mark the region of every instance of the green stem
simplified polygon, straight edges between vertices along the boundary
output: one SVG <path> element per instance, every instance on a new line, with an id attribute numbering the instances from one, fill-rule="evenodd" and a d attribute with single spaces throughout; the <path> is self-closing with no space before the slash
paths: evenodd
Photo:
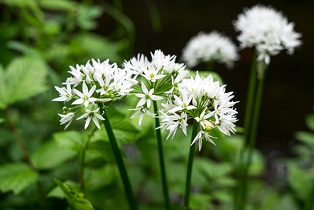
<path id="1" fill-rule="evenodd" d="M 245 141 L 244 148 L 248 145 L 249 139 L 249 134 L 252 117 L 253 113 L 252 114 L 254 103 L 254 97 L 256 88 L 257 74 L 257 68 L 256 53 L 254 53 L 254 54 L 251 67 L 249 82 L 248 90 L 247 95 L 246 106 L 244 123 L 245 135 Z"/>
<path id="2" fill-rule="evenodd" d="M 82 150 L 80 154 L 80 161 L 79 176 L 81 189 L 84 194 L 85 190 L 85 184 L 84 171 L 85 161 L 86 151 L 88 148 L 89 143 L 91 139 L 95 132 L 96 132 L 97 128 L 94 128 L 83 144 L 83 146 Z"/>
<path id="3" fill-rule="evenodd" d="M 245 149 L 246 149 L 249 141 L 250 131 L 251 122 L 252 118 L 252 114 L 254 103 L 254 97 L 256 89 L 257 71 L 257 66 L 256 68 L 257 63 L 256 58 L 256 53 L 255 51 L 252 60 L 249 81 L 247 92 L 246 107 L 245 111 L 244 126 L 245 133 L 244 138 L 244 142 L 239 154 L 239 158 L 238 162 L 237 171 L 238 182 L 235 190 L 234 197 L 234 205 L 235 209 L 241 210 L 238 206 L 241 201 L 241 197 L 243 193 L 242 191 L 243 189 L 242 185 L 244 176 L 244 172 L 245 168 L 243 168 L 243 161 L 245 153 Z"/>
<path id="4" fill-rule="evenodd" d="M 192 168 L 193 164 L 194 157 L 195 151 L 195 142 L 194 144 L 190 146 L 189 156 L 188 160 L 188 164 L 186 180 L 185 192 L 184 201 L 184 209 L 187 210 L 189 209 L 189 202 L 191 187 Z M 192 143 L 197 134 L 198 130 L 199 124 L 198 122 L 194 120 L 193 131 L 192 130 L 191 143 Z"/>
<path id="5" fill-rule="evenodd" d="M 252 157 L 253 151 L 254 150 L 257 133 L 258 124 L 259 120 L 261 104 L 264 86 L 265 78 L 266 65 L 263 61 L 256 64 L 261 68 L 261 70 L 262 74 L 260 79 L 258 80 L 256 98 L 253 111 L 252 122 L 250 130 L 250 136 L 249 134 L 247 153 L 246 159 L 244 165 L 242 189 L 243 190 L 241 194 L 239 205 L 239 210 L 245 209 L 245 202 L 247 199 L 247 195 L 248 181 L 249 175 L 248 175 Z"/>
<path id="6" fill-rule="evenodd" d="M 157 102 L 153 100 L 154 112 L 156 114 L 155 121 L 155 125 L 156 129 L 155 129 L 158 147 L 159 159 L 160 168 L 162 183 L 162 187 L 164 196 L 165 204 L 165 209 L 170 210 L 170 202 L 168 188 L 167 184 L 166 171 L 165 167 L 163 151 L 162 142 L 161 130 L 159 129 L 160 125 L 160 123 L 158 115 L 158 109 Z"/>
<path id="7" fill-rule="evenodd" d="M 103 113 L 103 116 L 105 120 L 103 120 L 104 125 L 106 129 L 107 133 L 113 152 L 115 159 L 117 163 L 118 167 L 121 177 L 125 190 L 126 195 L 129 203 L 130 210 L 137 210 L 137 206 L 130 182 L 126 170 L 123 160 L 121 152 L 119 148 L 114 134 L 109 120 L 107 116 L 105 108 L 101 107 L 101 113 Z"/>
<path id="8" fill-rule="evenodd" d="M 314 178 L 312 181 L 312 186 L 308 199 L 306 204 L 306 208 L 304 209 L 309 210 L 313 210 L 314 206 Z"/>

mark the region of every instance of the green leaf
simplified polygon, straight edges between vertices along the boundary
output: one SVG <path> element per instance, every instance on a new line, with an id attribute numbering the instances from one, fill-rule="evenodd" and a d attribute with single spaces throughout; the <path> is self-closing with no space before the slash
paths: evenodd
<path id="1" fill-rule="evenodd" d="M 296 135 L 296 138 L 304 143 L 309 146 L 314 148 L 314 133 L 306 132 L 299 131 L 301 132 L 296 132 L 295 137 Z"/>
<path id="2" fill-rule="evenodd" d="M 65 198 L 65 195 L 61 188 L 58 186 L 54 187 L 47 195 L 47 197 L 52 197 L 61 199 Z M 70 180 L 68 180 L 63 182 L 64 185 L 70 185 L 76 188 L 80 188 L 77 186 L 79 186 L 78 184 Z"/>
<path id="3" fill-rule="evenodd" d="M 3 192 L 7 192 L 12 190 L 14 194 L 18 194 L 38 179 L 38 174 L 34 171 L 27 165 L 23 163 L 11 163 L 13 164 L 8 164 L 0 166 L 0 190 Z"/>
<path id="4" fill-rule="evenodd" d="M 312 179 L 309 173 L 292 163 L 291 162 L 288 166 L 289 170 L 288 175 L 288 180 L 289 184 L 293 190 L 296 194 L 298 198 L 302 199 L 304 201 L 308 198 L 311 188 L 311 183 Z"/>
<path id="5" fill-rule="evenodd" d="M 28 1 L 22 0 L 1 0 L 0 3 L 5 4 L 8 6 L 13 6 L 23 8 L 27 7 L 31 7 L 31 8 L 36 6 L 37 4 L 36 0 L 26 0 Z"/>
<path id="6" fill-rule="evenodd" d="M 306 124 L 310 129 L 314 131 L 314 114 L 310 114 L 312 115 L 308 115 L 306 118 Z"/>
<path id="7" fill-rule="evenodd" d="M 66 198 L 68 203 L 73 209 L 78 210 L 92 210 L 94 209 L 91 203 L 85 197 L 84 199 L 84 194 L 79 192 L 74 188 L 69 185 L 66 185 L 57 179 L 55 179 L 55 183 L 59 186 L 65 195 Z"/>
<path id="8" fill-rule="evenodd" d="M 33 153 L 31 157 L 34 164 L 36 168 L 41 169 L 51 169 L 58 166 L 68 160 L 74 157 L 77 153 L 74 151 L 68 148 L 61 145 L 57 142 L 53 140 L 51 140 L 43 145 L 34 153 Z"/>
<path id="9" fill-rule="evenodd" d="M 110 59 L 111 62 L 116 61 L 114 62 L 121 60 L 120 56 L 119 55 L 120 45 L 123 44 L 122 41 L 118 42 L 112 42 L 102 37 L 95 34 L 87 33 L 83 34 L 80 34 L 76 36 L 75 37 L 72 41 L 70 46 L 72 51 L 82 60 L 82 57 L 88 59 L 91 57 L 102 59 Z"/>
<path id="10" fill-rule="evenodd" d="M 39 2 L 40 6 L 43 8 L 51 10 L 73 10 L 77 7 L 76 2 L 75 2 L 68 0 L 52 0 L 54 1 L 48 0 L 42 0 L 40 1 Z"/>
<path id="11" fill-rule="evenodd" d="M 81 6 L 78 11 L 79 15 L 77 17 L 78 24 L 82 29 L 89 30 L 93 29 L 97 27 L 97 22 L 94 20 L 101 15 L 103 11 L 101 7 L 99 6 Z"/>
<path id="12" fill-rule="evenodd" d="M 83 139 L 82 134 L 76 131 L 63 131 L 54 134 L 54 138 L 58 143 L 60 146 L 76 151 L 80 151 L 82 147 Z"/>
<path id="13" fill-rule="evenodd" d="M 202 194 L 197 194 L 195 193 L 191 195 L 190 202 L 190 209 L 193 210 L 200 210 L 211 209 L 212 204 L 211 203 L 210 201 L 211 197 L 210 195 Z"/>
<path id="14" fill-rule="evenodd" d="M 13 60 L 8 67 L 6 71 L 0 73 L 2 77 L 0 79 L 1 86 L 0 97 L 0 109 L 6 108 L 7 106 L 16 102 L 16 101 L 23 100 L 36 95 L 46 90 L 46 80 L 47 68 L 44 62 L 40 59 L 36 57 L 22 57 Z"/>

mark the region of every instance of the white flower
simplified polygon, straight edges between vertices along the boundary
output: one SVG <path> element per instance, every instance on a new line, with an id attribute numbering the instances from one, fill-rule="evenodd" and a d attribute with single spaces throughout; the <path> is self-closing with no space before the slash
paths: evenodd
<path id="1" fill-rule="evenodd" d="M 161 74 L 160 75 L 161 70 L 152 66 L 148 66 L 147 68 L 143 70 L 143 75 L 147 80 L 152 82 L 156 82 L 156 80 L 158 80 L 166 76 L 167 75 Z"/>
<path id="2" fill-rule="evenodd" d="M 174 63 L 176 56 L 165 55 L 161 50 L 155 50 L 155 52 L 153 53 L 151 53 L 152 60 L 151 64 L 157 69 L 166 68 L 168 67 L 166 66 L 173 65 L 175 62 Z"/>
<path id="3" fill-rule="evenodd" d="M 74 113 L 72 112 L 70 112 L 64 115 L 62 114 L 57 114 L 61 117 L 60 121 L 60 125 L 66 124 L 65 129 L 70 125 L 73 119 L 74 115 Z"/>
<path id="4" fill-rule="evenodd" d="M 201 62 L 215 61 L 226 64 L 228 68 L 231 67 L 234 61 L 238 60 L 237 48 L 230 39 L 214 31 L 215 32 L 207 33 L 201 32 L 190 40 L 187 44 L 183 50 L 182 60 L 186 62 L 189 67 L 193 67 L 197 65 Z"/>
<path id="5" fill-rule="evenodd" d="M 255 47 L 258 53 L 258 60 L 261 61 L 263 60 L 267 65 L 270 63 L 270 56 L 277 55 L 280 51 L 284 50 L 288 50 L 288 53 L 293 53 L 294 49 L 300 45 L 301 45 L 301 41 L 299 39 L 301 36 L 301 34 L 295 32 L 293 28 L 294 28 L 294 24 L 288 22 L 287 18 L 282 15 L 282 13 L 277 11 L 270 7 L 260 6 L 262 5 L 257 5 L 249 9 L 246 8 L 243 13 L 239 15 L 237 19 L 234 23 L 235 29 L 240 32 L 238 39 L 240 42 L 242 48 L 249 47 Z"/>
<path id="6" fill-rule="evenodd" d="M 69 83 L 75 86 L 76 86 L 82 82 L 84 77 L 84 74 L 81 72 L 82 66 L 78 65 L 76 65 L 76 68 L 75 68 L 71 66 L 70 67 L 71 71 L 67 71 L 73 76 L 75 77 L 71 77 L 67 78 L 67 83 Z"/>
<path id="7" fill-rule="evenodd" d="M 83 82 L 82 91 L 83 92 L 77 91 L 79 90 L 73 89 L 73 90 L 80 98 L 74 101 L 72 104 L 84 104 L 85 108 L 86 107 L 88 106 L 90 102 L 94 102 L 97 101 L 97 98 L 92 97 L 93 94 L 96 88 L 95 84 L 88 92 L 88 88 L 85 82 Z"/>
<path id="8" fill-rule="evenodd" d="M 178 114 L 169 112 L 168 114 L 161 112 L 162 114 L 161 119 L 161 124 L 160 128 L 169 130 L 169 133 L 166 139 L 168 139 L 171 135 L 173 139 L 178 128 L 180 127 L 185 135 L 187 135 L 187 125 L 188 127 L 187 120 L 187 114 L 184 112 L 183 111 L 180 115 Z"/>
<path id="9" fill-rule="evenodd" d="M 209 132 L 203 131 L 199 131 L 199 132 L 196 136 L 192 142 L 190 146 L 197 142 L 198 142 L 199 150 L 200 151 L 202 147 L 202 140 L 204 139 L 215 145 L 215 144 L 212 140 L 211 138 L 215 138 L 211 136 L 207 133 Z"/>
<path id="10" fill-rule="evenodd" d="M 225 92 L 225 86 L 219 83 L 214 81 L 211 75 L 207 77 L 202 77 L 197 74 L 195 78 L 183 79 L 178 88 L 177 95 L 173 95 L 173 97 L 162 104 L 161 117 L 161 124 L 160 128 L 164 130 L 168 130 L 169 134 L 167 138 L 172 135 L 172 139 L 180 126 L 186 136 L 186 129 L 188 120 L 194 119 L 199 125 L 200 131 L 193 140 L 192 145 L 197 141 L 199 145 L 199 151 L 201 148 L 203 139 L 214 144 L 212 140 L 213 136 L 210 136 L 209 131 L 215 128 L 219 129 L 224 134 L 229 135 L 235 131 L 235 122 L 237 121 L 236 116 L 237 112 L 233 107 L 237 102 L 231 101 L 233 94 L 232 92 Z"/>
<path id="11" fill-rule="evenodd" d="M 147 104 L 147 108 L 150 108 L 152 99 L 153 101 L 162 100 L 162 98 L 161 96 L 153 95 L 154 91 L 154 89 L 150 89 L 148 92 L 148 90 L 144 83 L 142 81 L 141 85 L 143 93 L 144 94 L 134 94 L 138 97 L 141 98 L 137 105 L 137 107 L 144 106 L 142 105 Z"/>
<path id="12" fill-rule="evenodd" d="M 134 109 L 129 109 L 131 110 L 135 110 L 136 112 L 130 117 L 131 119 L 136 117 L 139 116 L 139 127 L 142 123 L 143 118 L 146 114 L 152 117 L 155 117 L 155 114 L 150 112 L 149 111 L 148 109 L 143 106 L 139 107 L 138 107 Z"/>
<path id="13" fill-rule="evenodd" d="M 191 105 L 189 105 L 192 99 L 192 97 L 182 92 L 180 96 L 181 97 L 179 97 L 175 95 L 174 96 L 174 103 L 176 106 L 170 110 L 169 111 L 169 112 L 173 112 L 173 113 L 178 111 L 185 110 L 191 110 L 196 108 L 195 106 Z"/>
<path id="14" fill-rule="evenodd" d="M 68 80 L 66 83 L 66 88 L 64 87 L 60 88 L 56 86 L 55 85 L 55 89 L 59 92 L 60 96 L 59 97 L 52 100 L 53 101 L 62 101 L 67 102 L 71 100 L 73 95 L 72 93 L 72 89 Z"/>
<path id="15" fill-rule="evenodd" d="M 91 119 L 97 127 L 99 129 L 100 129 L 100 125 L 98 121 L 98 119 L 102 120 L 106 120 L 99 114 L 98 115 L 99 108 L 95 109 L 97 110 L 93 110 L 85 109 L 85 112 L 87 112 L 78 118 L 76 119 L 79 120 L 85 118 L 86 118 L 85 125 L 85 129 L 89 126 Z"/>

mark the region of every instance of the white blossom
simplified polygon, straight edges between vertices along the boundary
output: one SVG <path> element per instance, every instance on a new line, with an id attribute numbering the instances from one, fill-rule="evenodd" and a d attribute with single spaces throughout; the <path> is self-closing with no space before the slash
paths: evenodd
<path id="1" fill-rule="evenodd" d="M 61 125 L 66 124 L 65 127 L 65 129 L 70 125 L 73 119 L 74 115 L 74 113 L 72 112 L 70 112 L 64 115 L 65 114 L 57 114 L 61 117 L 60 122 Z"/>
<path id="2" fill-rule="evenodd" d="M 233 107 L 237 102 L 231 101 L 233 94 L 232 92 L 225 92 L 225 85 L 220 85 L 219 81 L 214 81 L 211 75 L 207 77 L 202 77 L 197 74 L 195 78 L 183 79 L 178 88 L 178 95 L 174 95 L 172 99 L 162 103 L 161 118 L 161 128 L 169 131 L 168 139 L 171 135 L 173 139 L 178 128 L 182 129 L 184 134 L 186 134 L 186 128 L 188 120 L 193 119 L 199 124 L 199 131 L 192 143 L 198 142 L 199 150 L 201 149 L 203 139 L 214 144 L 212 140 L 214 137 L 209 134 L 209 131 L 216 128 L 226 135 L 229 135 L 235 131 L 235 123 L 237 120 L 236 116 L 237 112 Z"/>
<path id="3" fill-rule="evenodd" d="M 95 84 L 89 91 L 85 82 L 83 82 L 82 91 L 82 92 L 79 91 L 75 89 L 72 90 L 77 94 L 77 96 L 80 98 L 76 100 L 71 104 L 84 104 L 85 108 L 86 107 L 90 104 L 88 103 L 92 103 L 98 100 L 96 99 L 98 98 L 92 97 L 92 96 L 96 88 Z"/>
<path id="4" fill-rule="evenodd" d="M 213 32 L 209 33 L 200 32 L 197 36 L 191 38 L 184 48 L 182 55 L 182 60 L 186 62 L 189 67 L 193 67 L 197 65 L 201 62 L 208 62 L 215 61 L 226 64 L 228 67 L 232 67 L 233 63 L 238 59 L 237 48 L 230 39 L 217 32 Z"/>
<path id="5" fill-rule="evenodd" d="M 100 128 L 98 121 L 98 119 L 103 120 L 103 118 L 99 112 L 99 106 L 107 106 L 109 101 L 119 100 L 127 96 L 133 89 L 132 87 L 138 83 L 133 77 L 134 71 L 130 69 L 120 69 L 116 63 L 110 63 L 108 59 L 102 62 L 99 60 L 90 59 L 85 65 L 70 66 L 69 76 L 63 84 L 65 87 L 55 87 L 60 96 L 52 100 L 55 101 L 61 101 L 68 104 L 64 114 L 58 114 L 61 117 L 60 124 L 66 124 L 66 129 L 70 124 L 74 116 L 81 110 L 86 111 L 83 115 L 76 119 L 86 119 L 85 125 L 85 129 L 89 126 L 91 119 L 97 127 Z"/>
<path id="6" fill-rule="evenodd" d="M 134 94 L 138 97 L 141 98 L 137 105 L 137 107 L 143 106 L 145 103 L 147 106 L 147 108 L 150 108 L 151 104 L 151 101 L 155 101 L 163 99 L 162 98 L 162 97 L 155 95 L 153 95 L 154 91 L 154 89 L 150 89 L 148 92 L 148 90 L 144 83 L 142 82 L 141 88 L 142 87 L 143 94 Z"/>
<path id="7" fill-rule="evenodd" d="M 78 118 L 76 119 L 78 120 L 83 119 L 87 120 L 85 122 L 85 128 L 84 126 L 85 130 L 89 125 L 91 120 L 93 121 L 96 126 L 97 126 L 99 130 L 100 129 L 100 125 L 98 121 L 98 119 L 102 120 L 106 120 L 99 114 L 98 115 L 99 108 L 95 109 L 97 110 L 92 110 L 86 109 L 85 112 L 87 112 Z"/>
<path id="8" fill-rule="evenodd" d="M 286 17 L 281 13 L 270 7 L 266 7 L 261 5 L 257 5 L 249 9 L 245 8 L 243 13 L 239 15 L 237 19 L 234 23 L 235 29 L 240 32 L 238 39 L 240 43 L 242 48 L 251 47 L 255 47 L 258 53 L 257 59 L 260 61 L 264 61 L 267 65 L 270 63 L 270 56 L 276 55 L 283 50 L 287 50 L 289 54 L 293 53 L 295 48 L 301 45 L 301 41 L 299 39 L 301 36 L 301 34 L 294 31 L 294 23 L 289 23 Z"/>

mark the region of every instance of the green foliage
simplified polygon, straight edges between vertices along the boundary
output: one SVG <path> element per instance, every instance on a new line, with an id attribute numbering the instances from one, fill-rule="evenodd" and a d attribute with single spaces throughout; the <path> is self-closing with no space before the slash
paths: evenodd
<path id="1" fill-rule="evenodd" d="M 12 164 L 8 164 L 2 165 L 0 167 L 0 190 L 3 192 L 13 191 L 14 194 L 18 194 L 24 190 L 24 189 L 32 184 L 37 181 L 38 177 L 38 174 L 27 165 L 23 163 L 10 163 Z"/>
<path id="2" fill-rule="evenodd" d="M 4 109 L 8 106 L 18 101 L 23 100 L 36 95 L 45 91 L 47 87 L 46 82 L 47 69 L 45 63 L 41 60 L 37 58 L 33 57 L 22 57 L 16 59 L 10 63 L 6 70 L 0 69 L 0 109 Z"/>
<path id="3" fill-rule="evenodd" d="M 35 167 L 38 169 L 52 169 L 59 166 L 63 163 L 69 160 L 74 157 L 77 153 L 69 148 L 66 147 L 58 142 L 54 140 L 50 140 L 44 144 L 37 150 L 33 153 L 31 158 Z"/>
<path id="4" fill-rule="evenodd" d="M 70 206 L 71 209 L 76 210 L 92 210 L 94 209 L 91 203 L 85 198 L 84 199 L 84 194 L 79 192 L 74 188 L 69 185 L 64 184 L 60 181 L 58 179 L 54 179 L 55 182 L 60 188 L 63 192 L 67 201 Z"/>

